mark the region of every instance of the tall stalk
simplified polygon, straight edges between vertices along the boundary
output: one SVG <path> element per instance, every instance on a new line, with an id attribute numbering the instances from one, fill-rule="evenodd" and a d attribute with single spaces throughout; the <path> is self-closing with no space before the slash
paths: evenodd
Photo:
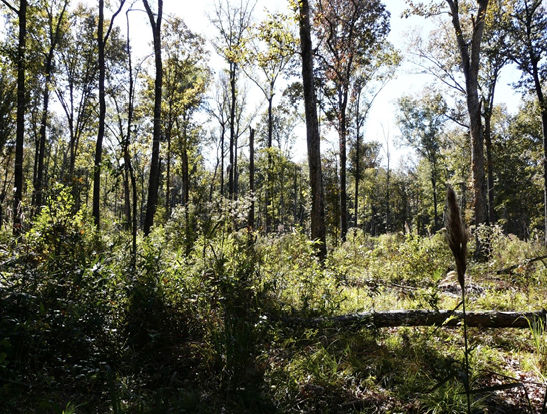
<path id="1" fill-rule="evenodd" d="M 464 383 L 467 399 L 467 412 L 471 414 L 471 399 L 469 379 L 468 339 L 467 334 L 466 302 L 465 293 L 465 280 L 467 253 L 467 244 L 469 237 L 462 220 L 454 189 L 449 185 L 447 185 L 447 217 L 446 221 L 447 239 L 450 248 L 454 256 L 457 270 L 458 279 L 461 289 L 462 295 L 463 317 L 464 339 L 465 363 L 465 372 Z"/>

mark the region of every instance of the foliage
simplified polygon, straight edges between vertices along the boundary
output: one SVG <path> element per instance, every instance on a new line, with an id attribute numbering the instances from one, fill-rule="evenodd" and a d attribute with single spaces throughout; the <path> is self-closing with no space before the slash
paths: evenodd
<path id="1" fill-rule="evenodd" d="M 185 212 L 176 213 L 165 227 L 157 226 L 146 239 L 138 238 L 138 257 L 132 272 L 128 235 L 108 239 L 92 231 L 91 218 L 81 211 L 70 210 L 74 205 L 68 190 L 60 185 L 34 226 L 16 246 L 6 236 L 2 240 L 0 375 L 3 381 L 2 397 L 13 413 L 24 407 L 54 412 L 73 407 L 78 411 L 146 412 L 171 409 L 199 412 L 218 412 L 224 406 L 232 412 L 314 412 L 342 406 L 347 413 L 374 410 L 441 412 L 466 410 L 458 379 L 461 339 L 454 332 L 440 328 L 341 329 L 329 323 L 308 328 L 290 323 L 290 318 L 326 317 L 356 310 L 389 307 L 449 308 L 456 303 L 440 289 L 441 281 L 452 262 L 442 233 L 427 238 L 414 234 L 372 237 L 359 230 L 351 230 L 345 243 L 332 252 L 324 264 L 319 263 L 313 246 L 300 231 L 269 238 L 244 230 L 232 231 L 234 217 L 247 214 L 227 205 L 225 216 L 195 217 L 192 248 L 185 249 Z M 484 369 L 511 375 L 512 365 L 506 365 L 506 358 L 521 358 L 513 352 L 519 348 L 525 361 L 541 361 L 530 356 L 538 349 L 534 337 L 518 334 L 501 341 L 495 332 L 470 331 L 472 343 L 481 345 L 470 353 L 471 379 L 474 388 L 492 385 L 492 376 Z M 470 262 L 469 270 L 471 285 L 492 283 L 488 273 L 542 252 L 541 248 L 504 235 L 499 227 L 489 230 L 491 245 L 488 264 Z M 547 273 L 541 263 L 524 265 L 529 282 L 513 286 L 524 293 L 512 304 L 519 307 L 537 304 Z M 470 293 L 469 307 L 509 305 L 501 291 L 489 287 L 480 300 Z M 473 407 L 502 407 L 501 400 L 476 398 Z M 501 274 L 499 284 L 512 279 Z M 25 394 L 28 386 L 34 387 L 32 395 Z"/>
<path id="2" fill-rule="evenodd" d="M 26 59 L 17 59 L 19 14 L 5 1 L 0 2 L 4 21 L 0 49 L 0 411 L 60 413 L 133 412 L 259 413 L 296 412 L 465 412 L 462 373 L 476 411 L 520 412 L 541 407 L 546 362 L 544 326 L 532 325 L 530 331 L 469 329 L 468 374 L 461 363 L 463 341 L 458 328 L 339 327 L 334 318 L 363 311 L 398 309 L 455 309 L 463 292 L 450 271 L 455 268 L 446 243 L 436 196 L 448 182 L 457 190 L 465 223 L 473 224 L 479 194 L 472 189 L 476 173 L 488 170 L 496 222 L 471 227 L 465 296 L 468 310 L 531 310 L 547 307 L 543 183 L 542 116 L 546 105 L 527 96 L 514 114 L 492 102 L 498 72 L 509 58 L 526 74 L 516 86 L 527 92 L 545 83 L 545 15 L 541 1 L 490 2 L 486 14 L 477 14 L 479 3 L 459 2 L 451 15 L 462 18 L 455 33 L 449 21 L 432 20 L 435 27 L 427 42 L 412 33 L 413 49 L 420 69 L 438 77 L 427 94 L 399 98 L 401 133 L 418 154 L 394 163 L 389 148 L 365 135 L 372 102 L 396 71 L 404 56 L 385 40 L 390 29 L 390 11 L 378 1 L 321 0 L 312 4 L 313 27 L 302 25 L 307 99 L 315 89 L 322 114 L 321 136 L 314 125 L 308 161 L 298 152 L 303 122 L 303 91 L 295 21 L 281 10 L 254 24 L 254 2 L 217 1 L 211 18 L 215 50 L 224 61 L 213 69 L 204 35 L 190 31 L 180 17 L 166 16 L 161 40 L 164 64 L 156 68 L 133 41 L 133 2 L 105 2 L 105 7 L 126 4 L 128 36 L 113 28 L 103 64 L 97 61 L 98 16 L 96 6 L 71 5 L 65 0 L 42 0 L 28 4 Z M 474 172 L 467 119 L 463 110 L 465 95 L 460 54 L 480 40 L 466 41 L 486 21 L 477 83 L 483 116 L 491 164 Z M 99 72 L 105 69 L 107 103 L 104 148 L 97 144 Z M 94 185 L 102 196 L 94 200 L 102 218 L 99 230 L 88 213 Z M 428 5 L 408 4 L 416 13 L 433 17 L 442 2 Z M 248 128 L 256 131 L 257 150 L 250 159 Z M 16 94 L 16 66 L 25 69 L 17 81 L 26 85 L 26 94 Z M 157 203 L 154 228 L 143 213 Z M 330 127 L 339 131 L 340 145 L 332 145 Z M 163 101 L 152 102 L 162 80 Z M 151 180 L 158 197 L 145 197 Z M 14 159 L 15 137 L 24 159 Z M 265 102 L 256 102 L 257 88 L 262 90 Z M 317 111 L 307 104 L 308 119 Z M 159 1 L 156 29 L 162 19 Z M 93 153 L 102 161 L 93 167 Z"/>

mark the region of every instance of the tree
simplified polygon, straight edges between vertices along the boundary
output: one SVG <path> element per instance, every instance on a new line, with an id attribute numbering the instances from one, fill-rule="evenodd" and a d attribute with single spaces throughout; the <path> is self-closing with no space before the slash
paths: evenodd
<path id="1" fill-rule="evenodd" d="M 547 246 L 547 101 L 545 97 L 543 88 L 547 77 L 547 62 L 545 58 L 547 54 L 547 10 L 543 0 L 517 0 L 511 15 L 511 22 L 510 33 L 511 43 L 508 50 L 508 57 L 517 64 L 523 75 L 517 86 L 527 91 L 534 91 L 538 99 L 542 124 L 543 146 L 544 154 L 543 161 L 544 193 L 544 242 Z"/>
<path id="2" fill-rule="evenodd" d="M 364 210 L 366 206 L 359 202 L 361 194 L 361 184 L 367 175 L 367 171 L 373 171 L 379 168 L 380 149 L 381 147 L 380 143 L 375 141 L 371 142 L 363 142 L 362 139 L 357 139 L 353 141 L 348 154 L 349 161 L 348 172 L 353 177 L 354 183 L 355 199 L 354 203 L 355 215 L 355 227 L 361 227 L 365 224 L 358 218 L 364 216 Z"/>
<path id="3" fill-rule="evenodd" d="M 26 60 L 27 14 L 27 10 L 28 4 L 27 0 L 20 0 L 18 9 L 6 0 L 1 0 L 10 10 L 17 14 L 19 22 L 19 27 L 17 51 L 16 57 L 17 73 L 17 107 L 16 130 L 14 177 L 13 222 L 14 226 L 13 230 L 15 235 L 19 235 L 21 228 L 21 214 L 22 190 L 24 180 L 23 173 L 24 140 L 25 130 L 26 92 L 25 76 L 26 70 Z"/>
<path id="4" fill-rule="evenodd" d="M 529 99 L 522 104 L 515 115 L 510 115 L 502 108 L 496 107 L 493 116 L 493 152 L 497 166 L 495 179 L 498 183 L 496 195 L 497 214 L 505 232 L 514 234 L 523 239 L 528 239 L 537 230 L 542 230 L 544 225 L 543 196 L 543 159 L 541 111 L 537 101 Z"/>
<path id="5" fill-rule="evenodd" d="M 251 46 L 245 56 L 246 63 L 243 69 L 247 75 L 258 87 L 264 95 L 267 102 L 267 148 L 271 148 L 273 144 L 273 129 L 274 125 L 273 108 L 273 101 L 276 91 L 276 84 L 281 75 L 285 72 L 295 54 L 296 40 L 288 24 L 288 16 L 277 13 L 269 16 L 258 26 L 254 38 L 259 41 L 250 42 Z M 268 207 L 271 203 L 270 197 L 272 184 L 270 176 L 267 180 L 266 202 Z M 259 68 L 265 83 L 262 83 L 252 72 L 252 68 L 256 66 Z M 271 218 L 266 207 L 266 229 L 271 230 Z"/>
<path id="6" fill-rule="evenodd" d="M 181 18 L 171 18 L 166 23 L 168 28 L 163 39 L 163 46 L 165 50 L 164 78 L 165 106 L 165 134 L 167 142 L 166 181 L 166 216 L 170 217 L 171 202 L 170 175 L 172 147 L 173 140 L 175 140 L 175 149 L 181 159 L 183 199 L 181 203 L 185 206 L 189 203 L 190 183 L 189 173 L 190 159 L 193 151 L 198 145 L 195 138 L 199 138 L 198 133 L 200 129 L 192 120 L 194 113 L 201 107 L 210 78 L 210 72 L 206 65 L 208 54 L 205 48 L 205 39 L 189 30 Z"/>
<path id="7" fill-rule="evenodd" d="M 464 3 L 460 4 L 459 0 L 444 0 L 448 8 L 459 56 L 459 62 L 464 76 L 467 112 L 469 117 L 469 126 L 471 139 L 473 183 L 475 218 L 475 224 L 480 224 L 486 222 L 486 192 L 484 167 L 484 142 L 481 101 L 479 95 L 479 73 L 482 41 L 489 0 L 480 0 L 472 4 Z M 415 5 L 411 0 L 406 0 L 412 12 L 427 17 L 440 14 L 442 8 L 441 4 L 434 3 L 429 6 L 420 3 Z M 462 24 L 462 19 L 467 19 L 467 25 Z"/>
<path id="8" fill-rule="evenodd" d="M 215 83 L 213 90 L 215 91 L 212 100 L 214 104 L 208 107 L 208 112 L 212 117 L 216 119 L 219 125 L 218 150 L 217 164 L 215 168 L 215 175 L 217 169 L 220 168 L 220 193 L 223 197 L 225 194 L 225 178 L 224 174 L 225 166 L 225 157 L 226 153 L 225 144 L 226 132 L 230 118 L 229 99 L 230 92 L 229 91 L 229 80 L 225 73 L 221 72 L 218 79 Z"/>
<path id="9" fill-rule="evenodd" d="M 55 92 L 67 119 L 69 138 L 68 163 L 68 171 L 61 179 L 72 184 L 77 181 L 75 174 L 76 159 L 82 139 L 94 123 L 94 108 L 96 104 L 96 92 L 98 76 L 98 64 L 97 57 L 98 51 L 96 37 L 96 18 L 91 9 L 79 4 L 70 17 L 68 24 L 70 32 L 65 34 L 59 44 L 56 60 L 58 69 L 55 79 Z"/>
<path id="10" fill-rule="evenodd" d="M 426 90 L 419 96 L 415 98 L 408 95 L 399 98 L 397 102 L 399 113 L 397 117 L 397 122 L 401 132 L 401 139 L 429 163 L 430 171 L 430 181 L 433 195 L 434 217 L 434 230 L 440 229 L 440 224 L 437 206 L 437 186 L 440 166 L 439 161 L 442 145 L 442 133 L 444 124 L 447 119 L 446 116 L 447 108 L 443 98 L 440 94 L 431 90 Z"/>
<path id="11" fill-rule="evenodd" d="M 347 112 L 350 94 L 351 81 L 360 67 L 369 64 L 373 55 L 379 51 L 389 32 L 389 14 L 382 3 L 378 0 L 367 1 L 361 0 L 319 0 L 318 5 L 318 11 L 316 15 L 316 27 L 321 49 L 321 68 L 326 80 L 325 84 L 326 88 L 325 95 L 329 102 L 329 114 L 334 123 L 339 136 L 340 178 L 340 216 L 341 240 L 345 241 L 347 230 L 347 218 L 346 161 L 347 153 L 346 146 L 348 125 Z"/>
<path id="12" fill-rule="evenodd" d="M 242 1 L 239 7 L 233 7 L 228 0 L 218 0 L 215 4 L 215 13 L 211 21 L 219 33 L 218 37 L 214 40 L 213 44 L 217 53 L 226 60 L 229 66 L 228 70 L 230 90 L 230 107 L 229 126 L 230 130 L 229 147 L 229 163 L 228 192 L 230 197 L 234 197 L 236 192 L 236 180 L 237 150 L 236 146 L 237 134 L 236 128 L 237 100 L 238 91 L 237 84 L 239 73 L 239 67 L 242 62 L 246 44 L 248 40 L 248 32 L 251 26 L 251 18 L 256 2 L 252 3 L 248 0 Z"/>
<path id="13" fill-rule="evenodd" d="M 361 163 L 362 159 L 360 152 L 362 147 L 364 127 L 367 119 L 369 111 L 378 95 L 384 87 L 395 75 L 396 71 L 402 60 L 401 56 L 390 44 L 386 43 L 380 52 L 375 54 L 367 63 L 359 68 L 352 82 L 350 99 L 349 104 L 349 112 L 351 123 L 348 129 L 351 133 L 353 139 L 350 142 L 350 151 L 354 150 L 355 154 L 352 161 L 356 163 L 353 165 L 354 171 L 354 197 L 355 227 L 358 227 L 359 207 L 359 186 L 363 167 Z"/>
<path id="14" fill-rule="evenodd" d="M 153 223 L 158 201 L 158 196 L 160 176 L 160 144 L 162 136 L 162 107 L 163 69 L 162 60 L 161 27 L 163 16 L 163 0 L 157 0 L 157 12 L 153 13 L 148 0 L 143 0 L 144 5 L 149 19 L 153 34 L 154 53 L 155 59 L 154 108 L 153 139 L 148 191 L 146 215 L 144 225 L 144 231 L 145 235 L 149 234 Z"/>
<path id="15" fill-rule="evenodd" d="M 503 52 L 507 36 L 506 17 L 501 6 L 504 0 L 498 0 L 491 3 L 488 14 L 483 42 L 483 52 L 484 58 L 481 63 L 480 79 L 484 125 L 484 137 L 486 153 L 487 185 L 488 223 L 496 223 L 494 171 L 492 133 L 492 119 L 494 108 L 494 99 L 497 85 L 501 72 L 508 62 L 508 58 Z"/>
<path id="16" fill-rule="evenodd" d="M 321 161 L 320 139 L 313 71 L 313 53 L 311 37 L 310 18 L 310 10 L 308 0 L 300 0 L 295 8 L 298 13 L 302 64 L 302 79 L 304 95 L 309 173 L 312 199 L 311 216 L 311 236 L 312 240 L 318 243 L 318 255 L 321 260 L 324 260 L 326 256 L 326 240 L 324 194 Z"/>
<path id="17" fill-rule="evenodd" d="M 9 178 L 9 172 L 13 170 L 8 166 L 11 165 L 13 152 L 10 144 L 13 137 L 13 133 L 15 128 L 15 118 L 17 98 L 16 91 L 16 81 L 8 67 L 3 61 L 0 61 L 0 154 L 2 154 L 5 164 L 4 168 L 5 172 L 3 179 L 2 188 L 0 192 L 0 228 L 4 222 L 4 203 L 7 193 Z"/>
<path id="18" fill-rule="evenodd" d="M 34 176 L 34 205 L 38 213 L 41 207 L 43 198 L 42 195 L 43 184 L 44 163 L 46 140 L 46 130 L 48 121 L 48 117 L 50 94 L 52 87 L 52 79 L 54 67 L 54 53 L 60 41 L 64 30 L 66 30 L 66 19 L 65 15 L 70 0 L 63 0 L 58 6 L 55 1 L 45 4 L 45 11 L 47 18 L 47 36 L 45 40 L 48 42 L 45 52 L 43 73 L 44 78 L 42 116 L 40 123 L 39 141 L 36 150 L 36 170 Z M 56 5 L 59 9 L 56 15 Z"/>
<path id="19" fill-rule="evenodd" d="M 104 31 L 104 0 L 99 0 L 99 13 L 97 39 L 98 39 L 98 55 L 99 77 L 99 119 L 98 132 L 96 144 L 94 170 L 93 198 L 92 205 L 92 213 L 97 227 L 100 227 L 100 205 L 101 173 L 102 151 L 105 130 L 106 107 L 105 88 L 106 67 L 105 58 L 105 53 L 106 45 L 111 34 L 115 18 L 121 12 L 126 0 L 120 0 L 118 9 L 111 17 L 106 33 Z"/>

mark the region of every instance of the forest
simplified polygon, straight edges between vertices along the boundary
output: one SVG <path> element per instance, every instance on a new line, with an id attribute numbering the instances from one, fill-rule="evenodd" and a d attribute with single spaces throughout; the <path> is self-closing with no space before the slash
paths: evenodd
<path id="1" fill-rule="evenodd" d="M 547 88 L 547 5 L 546 0 L 405 0 L 402 15 L 393 15 L 394 0 L 287 0 L 268 3 L 257 0 L 211 0 L 202 32 L 189 29 L 184 7 L 164 0 L 0 0 L 3 27 L 0 31 L 0 413 L 547 413 Z M 374 137 L 369 132 L 378 97 L 393 81 L 414 79 L 408 69 L 429 79 L 419 89 L 401 89 L 393 99 L 394 129 Z M 390 36 L 395 19 L 418 19 L 424 27 L 409 30 L 396 45 Z M 512 73 L 510 102 L 501 101 L 498 94 L 507 73 Z"/>

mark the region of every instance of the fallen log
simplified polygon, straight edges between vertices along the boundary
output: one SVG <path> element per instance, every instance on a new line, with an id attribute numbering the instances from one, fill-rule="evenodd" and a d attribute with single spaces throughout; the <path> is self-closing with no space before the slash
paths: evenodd
<path id="1" fill-rule="evenodd" d="M 383 327 L 416 326 L 441 326 L 452 327 L 461 325 L 463 321 L 463 312 L 448 310 L 392 310 L 386 311 L 367 312 L 320 318 L 286 318 L 286 322 L 309 326 L 316 326 L 331 323 L 342 326 L 363 327 L 372 327 L 379 328 Z M 529 328 L 530 322 L 540 320 L 545 321 L 547 314 L 546 310 L 519 312 L 485 311 L 467 311 L 467 326 L 472 327 L 497 328 Z"/>
<path id="2" fill-rule="evenodd" d="M 541 256 L 530 259 L 526 259 L 523 263 L 516 264 L 503 269 L 498 270 L 497 269 L 496 274 L 501 274 L 508 273 L 510 274 L 514 272 L 512 271 L 522 266 L 524 266 L 530 263 L 531 263 L 542 260 L 547 259 L 547 255 L 543 255 L 545 256 Z"/>

